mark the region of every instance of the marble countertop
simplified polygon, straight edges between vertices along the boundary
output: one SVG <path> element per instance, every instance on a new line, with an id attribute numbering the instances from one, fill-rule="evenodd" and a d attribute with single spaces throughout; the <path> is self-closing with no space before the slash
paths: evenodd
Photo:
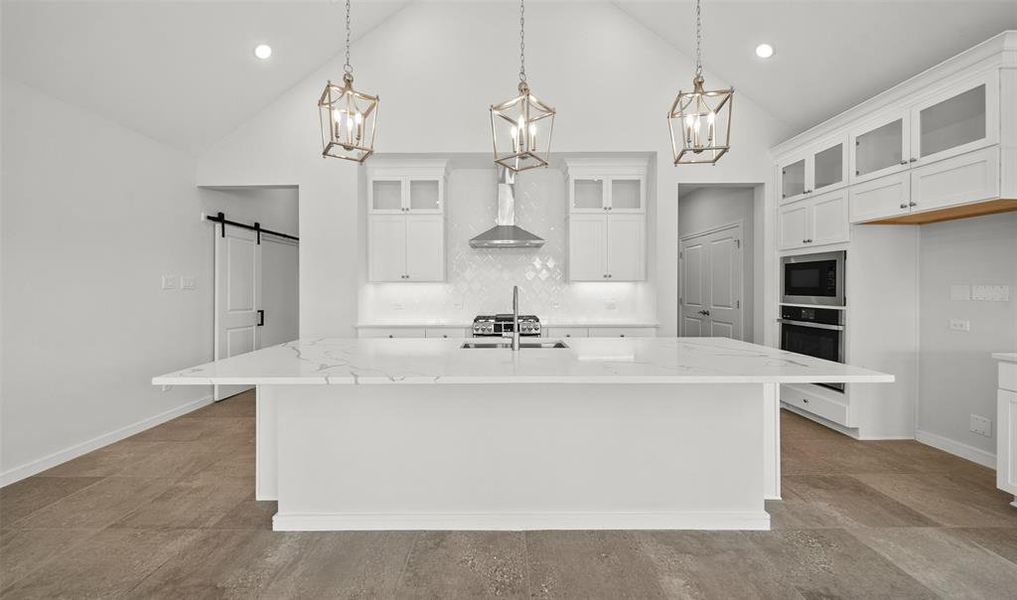
<path id="1" fill-rule="evenodd" d="M 515 352 L 505 349 L 461 349 L 462 339 L 303 339 L 153 378 L 154 385 L 261 384 L 422 384 L 589 383 L 772 383 L 893 382 L 891 375 L 725 338 L 569 338 L 567 349 L 525 349 Z"/>
<path id="2" fill-rule="evenodd" d="M 656 328 L 660 326 L 658 322 L 640 321 L 559 321 L 541 319 L 541 325 L 545 328 L 568 327 L 602 328 L 613 327 L 622 328 L 626 327 L 641 328 Z M 468 322 L 446 321 L 401 321 L 399 322 L 375 322 L 357 323 L 354 327 L 358 329 L 381 328 L 468 328 L 473 326 L 472 320 Z"/>
<path id="3" fill-rule="evenodd" d="M 992 354 L 993 358 L 1001 361 L 1012 362 L 1017 362 L 1017 353 L 996 353 Z"/>

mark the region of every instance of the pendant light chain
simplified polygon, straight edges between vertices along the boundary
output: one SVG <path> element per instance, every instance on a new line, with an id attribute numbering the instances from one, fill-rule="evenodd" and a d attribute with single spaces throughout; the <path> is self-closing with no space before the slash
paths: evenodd
<path id="1" fill-rule="evenodd" d="M 696 75 L 701 77 L 702 71 L 702 31 L 701 8 L 701 4 L 700 0 L 696 0 Z"/>
<path id="2" fill-rule="evenodd" d="M 522 84 L 526 84 L 525 57 L 525 0 L 520 0 L 520 66 L 519 79 Z"/>
<path id="3" fill-rule="evenodd" d="M 352 78 L 351 53 L 351 0 L 346 0 L 346 10 L 345 29 L 346 33 L 345 52 L 345 58 L 344 73 L 346 78 Z"/>

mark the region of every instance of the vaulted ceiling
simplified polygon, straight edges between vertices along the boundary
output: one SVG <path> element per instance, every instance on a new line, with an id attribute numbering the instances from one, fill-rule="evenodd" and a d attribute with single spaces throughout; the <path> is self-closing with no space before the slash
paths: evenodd
<path id="1" fill-rule="evenodd" d="M 214 1 L 189 2 L 156 0 L 82 2 L 13 0 L 2 3 L 3 73 L 61 99 L 79 105 L 167 144 L 195 153 L 239 126 L 308 74 L 342 51 L 342 5 L 334 0 Z M 935 0 L 913 1 L 830 0 L 703 0 L 705 69 L 731 83 L 785 125 L 785 135 L 795 134 L 918 72 L 1001 31 L 1017 28 L 1017 3 L 1013 0 Z M 694 19 L 691 0 L 616 0 L 613 5 L 674 46 L 676 53 L 694 55 Z M 354 0 L 355 38 L 366 34 L 414 0 Z M 259 61 L 251 55 L 254 45 L 265 40 L 275 49 L 270 61 Z M 763 40 L 776 46 L 776 55 L 766 62 L 754 56 L 753 48 Z M 539 18 L 539 7 L 532 7 L 531 18 Z M 582 11 L 582 2 L 569 2 Z"/>

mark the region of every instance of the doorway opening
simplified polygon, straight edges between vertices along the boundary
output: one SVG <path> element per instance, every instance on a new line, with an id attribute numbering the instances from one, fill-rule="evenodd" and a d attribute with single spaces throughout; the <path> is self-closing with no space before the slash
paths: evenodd
<path id="1" fill-rule="evenodd" d="M 228 187 L 202 188 L 203 211 L 208 215 L 222 214 L 233 224 L 209 221 L 213 242 L 213 357 L 218 360 L 298 339 L 299 331 L 299 251 L 298 190 L 295 186 L 280 187 Z M 218 385 L 213 396 L 218 401 L 247 390 L 251 387 Z"/>
<path id="2" fill-rule="evenodd" d="M 751 342 L 762 341 L 762 254 L 764 193 L 762 184 L 679 184 L 678 191 L 678 335 L 685 337 L 726 337 Z"/>

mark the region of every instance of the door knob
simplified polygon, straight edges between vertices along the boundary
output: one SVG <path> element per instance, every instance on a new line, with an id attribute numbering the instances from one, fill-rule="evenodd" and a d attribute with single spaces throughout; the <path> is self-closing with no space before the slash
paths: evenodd
<path id="1" fill-rule="evenodd" d="M 905 203 L 901 203 L 899 206 L 900 209 L 904 209 L 908 208 L 908 205 Z"/>
<path id="2" fill-rule="evenodd" d="M 917 204 L 917 203 L 912 201 L 910 203 L 909 201 L 909 206 L 913 207 L 918 205 Z"/>

